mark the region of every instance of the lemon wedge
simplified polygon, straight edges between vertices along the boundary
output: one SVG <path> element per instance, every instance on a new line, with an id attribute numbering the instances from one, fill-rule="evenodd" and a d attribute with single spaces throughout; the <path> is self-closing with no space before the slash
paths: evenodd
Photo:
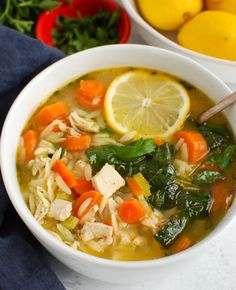
<path id="1" fill-rule="evenodd" d="M 175 80 L 170 77 L 160 73 L 153 73 L 142 70 L 134 70 L 123 74 L 117 77 L 113 80 L 108 88 L 105 96 L 104 105 L 105 118 L 109 126 L 116 132 L 120 134 L 125 134 L 136 130 L 138 137 L 159 137 L 163 139 L 167 139 L 179 129 L 183 124 L 189 111 L 190 105 L 189 95 L 183 86 Z"/>

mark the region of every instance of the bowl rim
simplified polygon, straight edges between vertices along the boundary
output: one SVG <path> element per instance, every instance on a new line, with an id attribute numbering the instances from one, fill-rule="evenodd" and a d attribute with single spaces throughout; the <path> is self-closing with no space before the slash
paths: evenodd
<path id="1" fill-rule="evenodd" d="M 179 53 L 183 53 L 187 56 L 205 60 L 206 61 L 211 61 L 217 63 L 221 65 L 225 65 L 236 66 L 236 61 L 233 61 L 219 58 L 211 56 L 209 56 L 199 52 L 196 52 L 190 49 L 184 47 L 168 38 L 152 27 L 148 22 L 144 20 L 134 7 L 131 2 L 132 0 L 121 0 L 122 4 L 125 8 L 132 19 L 140 25 L 148 32 L 153 36 L 160 39 L 162 41 L 167 45 L 168 45 L 179 52 Z"/>
<path id="2" fill-rule="evenodd" d="M 148 51 L 146 52 L 155 50 L 159 53 L 165 54 L 186 61 L 192 65 L 192 66 L 206 74 L 226 91 L 230 93 L 231 91 L 226 84 L 211 72 L 195 61 L 187 57 L 177 53 L 160 48 L 143 45 L 129 44 L 123 44 L 121 45 L 111 45 L 93 48 L 68 56 L 52 64 L 35 76 L 24 88 L 16 98 L 8 113 L 3 125 L 1 137 L 0 156 L 0 161 L 2 176 L 8 195 L 15 209 L 23 221 L 27 226 L 44 243 L 62 254 L 74 259 L 83 260 L 87 262 L 103 266 L 108 266 L 112 268 L 130 268 L 135 269 L 146 268 L 146 269 L 178 262 L 186 259 L 200 251 L 206 248 L 230 226 L 236 217 L 236 211 L 235 211 L 229 215 L 229 210 L 225 217 L 215 229 L 202 240 L 186 250 L 182 252 L 166 257 L 142 261 L 120 261 L 107 259 L 94 256 L 75 249 L 58 240 L 49 233 L 38 223 L 29 210 L 26 204 L 25 204 L 23 209 L 17 202 L 17 194 L 12 186 L 8 171 L 9 171 L 8 166 L 7 154 L 4 154 L 5 150 L 8 149 L 8 141 L 10 134 L 7 129 L 14 117 L 15 110 L 18 109 L 21 104 L 21 100 L 26 98 L 27 90 L 31 87 L 38 81 L 46 75 L 51 73 L 55 69 L 70 58 L 71 59 L 76 58 L 79 54 L 81 58 L 94 51 L 99 54 L 99 50 L 103 50 L 112 51 L 114 47 L 121 47 L 117 49 L 127 49 L 131 54 L 135 48 Z M 236 209 L 236 204 L 234 206 Z"/>

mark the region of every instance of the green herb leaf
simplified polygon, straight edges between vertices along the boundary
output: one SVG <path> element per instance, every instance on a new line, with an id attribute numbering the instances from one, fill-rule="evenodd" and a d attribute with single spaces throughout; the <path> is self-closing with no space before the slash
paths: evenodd
<path id="1" fill-rule="evenodd" d="M 207 190 L 201 190 L 201 191 L 194 193 L 183 193 L 178 196 L 178 207 L 183 211 L 181 212 L 185 212 L 185 215 L 192 219 L 193 218 L 201 217 L 205 217 L 209 214 L 209 210 L 211 206 L 212 202 L 212 198 L 210 192 Z"/>
<path id="2" fill-rule="evenodd" d="M 202 134 L 206 140 L 210 149 L 213 149 L 222 146 L 226 146 L 232 143 L 232 138 L 230 133 L 228 129 L 226 128 L 218 127 L 210 123 L 206 123 L 206 122 L 198 126 L 198 129 Z"/>
<path id="3" fill-rule="evenodd" d="M 212 155 L 207 159 L 206 164 L 211 164 L 219 166 L 222 170 L 225 170 L 229 168 L 229 167 L 236 155 L 236 145 L 230 145 L 224 149 L 218 148 L 214 150 Z"/>
<path id="4" fill-rule="evenodd" d="M 150 188 L 152 193 L 151 196 L 149 196 L 147 200 L 153 207 L 161 210 L 168 209 L 175 207 L 177 203 L 177 199 L 179 195 L 183 190 L 183 188 L 171 178 L 171 176 L 163 174 L 164 173 L 158 173 L 150 182 Z"/>
<path id="5" fill-rule="evenodd" d="M 181 192 L 178 196 L 178 206 L 181 210 L 180 213 L 171 218 L 154 236 L 165 248 L 168 248 L 183 231 L 191 220 L 198 218 L 207 216 L 209 212 L 211 206 L 212 200 L 211 195 L 209 191 L 203 190 L 205 191 L 200 191 L 196 193 Z"/>
<path id="6" fill-rule="evenodd" d="M 201 170 L 195 175 L 194 176 L 192 182 L 199 185 L 206 184 L 211 184 L 215 182 L 220 180 L 224 180 L 225 178 L 222 173 L 218 172 L 220 171 L 212 170 Z"/>
<path id="7" fill-rule="evenodd" d="M 188 221 L 188 218 L 184 213 L 180 213 L 171 218 L 160 230 L 155 233 L 154 237 L 166 248 L 170 247 L 171 245 L 178 236 L 180 235 L 187 225 Z"/>
<path id="8" fill-rule="evenodd" d="M 155 150 L 156 146 L 156 145 L 153 139 L 152 138 L 144 139 L 142 138 L 137 141 L 128 145 L 124 146 L 116 146 L 117 157 L 123 161 L 128 161 L 147 154 L 151 153 Z"/>
<path id="9" fill-rule="evenodd" d="M 150 153 L 154 151 L 156 146 L 154 142 L 151 138 L 143 140 L 142 138 L 137 141 L 128 145 L 121 146 L 113 145 L 107 145 L 90 147 L 86 152 L 87 157 L 88 157 L 93 169 L 98 170 L 106 163 L 113 164 L 122 164 L 131 162 L 135 164 L 141 161 L 145 158 L 145 155 Z"/>
<path id="10" fill-rule="evenodd" d="M 35 36 L 35 25 L 39 15 L 43 11 L 51 10 L 59 5 L 58 1 L 54 0 L 30 0 L 26 1 L 18 0 L 0 0 L 0 25 L 4 25 L 10 27 L 33 37 Z"/>
<path id="11" fill-rule="evenodd" d="M 121 10 L 117 9 L 112 12 L 106 10 L 102 8 L 94 15 L 82 17 L 76 19 L 63 16 L 59 16 L 56 21 L 58 27 L 52 32 L 53 41 L 57 47 L 63 51 L 67 54 L 71 54 L 78 51 L 89 48 L 102 45 L 109 44 L 118 43 L 119 39 L 119 31 L 118 31 L 120 19 L 120 11 Z"/>

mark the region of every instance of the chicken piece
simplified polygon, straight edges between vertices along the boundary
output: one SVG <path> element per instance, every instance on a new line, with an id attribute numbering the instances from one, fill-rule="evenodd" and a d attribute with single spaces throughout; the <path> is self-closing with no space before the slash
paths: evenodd
<path id="1" fill-rule="evenodd" d="M 98 241 L 99 245 L 103 247 L 104 248 L 106 246 L 108 246 L 112 244 L 113 242 L 113 237 L 108 237 L 104 239 L 101 239 Z"/>
<path id="2" fill-rule="evenodd" d="M 112 226 L 109 226 L 102 223 L 96 222 L 85 222 L 85 223 L 82 229 L 81 230 L 81 239 L 86 242 L 93 239 L 106 239 L 112 237 L 113 231 L 113 230 Z"/>
<path id="3" fill-rule="evenodd" d="M 156 228 L 157 224 L 158 224 L 159 220 L 154 214 L 150 215 L 149 217 L 145 217 L 142 219 L 140 221 L 142 225 L 152 228 Z"/>
<path id="4" fill-rule="evenodd" d="M 80 130 L 88 132 L 95 132 L 93 133 L 99 132 L 99 127 L 95 121 L 88 119 L 83 118 L 79 116 L 76 112 L 72 112 L 69 117 L 70 122 L 72 126 L 75 130 Z"/>
<path id="5" fill-rule="evenodd" d="M 131 244 L 132 240 L 131 242 L 131 238 L 129 234 L 125 231 L 121 231 L 120 236 L 120 243 L 123 245 L 127 245 Z"/>
<path id="6" fill-rule="evenodd" d="M 95 215 L 99 208 L 97 205 L 94 205 L 80 220 L 80 224 L 84 224 L 84 223 L 89 221 L 90 222 L 94 222 L 95 220 Z"/>
<path id="7" fill-rule="evenodd" d="M 92 183 L 94 188 L 108 198 L 120 188 L 125 185 L 125 181 L 122 177 L 114 168 L 114 167 L 106 163 L 102 168 L 92 179 Z"/>
<path id="8" fill-rule="evenodd" d="M 71 215 L 72 207 L 72 202 L 70 202 L 65 200 L 59 199 L 55 199 L 51 204 L 49 209 L 48 216 L 49 217 L 53 218 L 59 221 L 64 221 Z"/>

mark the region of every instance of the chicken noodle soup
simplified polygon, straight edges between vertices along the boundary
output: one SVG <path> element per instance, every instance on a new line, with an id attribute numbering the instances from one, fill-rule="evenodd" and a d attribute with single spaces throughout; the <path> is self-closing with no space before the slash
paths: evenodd
<path id="1" fill-rule="evenodd" d="M 200 113 L 212 105 L 211 100 L 200 91 L 189 84 L 172 76 L 152 70 L 129 68 L 116 68 L 92 72 L 56 91 L 31 117 L 22 133 L 19 144 L 17 164 L 19 184 L 26 203 L 37 221 L 55 238 L 80 251 L 104 258 L 118 260 L 147 260 L 174 254 L 194 245 L 212 231 L 224 216 L 234 197 L 234 176 L 236 147 L 232 133 L 224 115 L 220 114 L 207 123 L 200 125 L 195 121 Z"/>

